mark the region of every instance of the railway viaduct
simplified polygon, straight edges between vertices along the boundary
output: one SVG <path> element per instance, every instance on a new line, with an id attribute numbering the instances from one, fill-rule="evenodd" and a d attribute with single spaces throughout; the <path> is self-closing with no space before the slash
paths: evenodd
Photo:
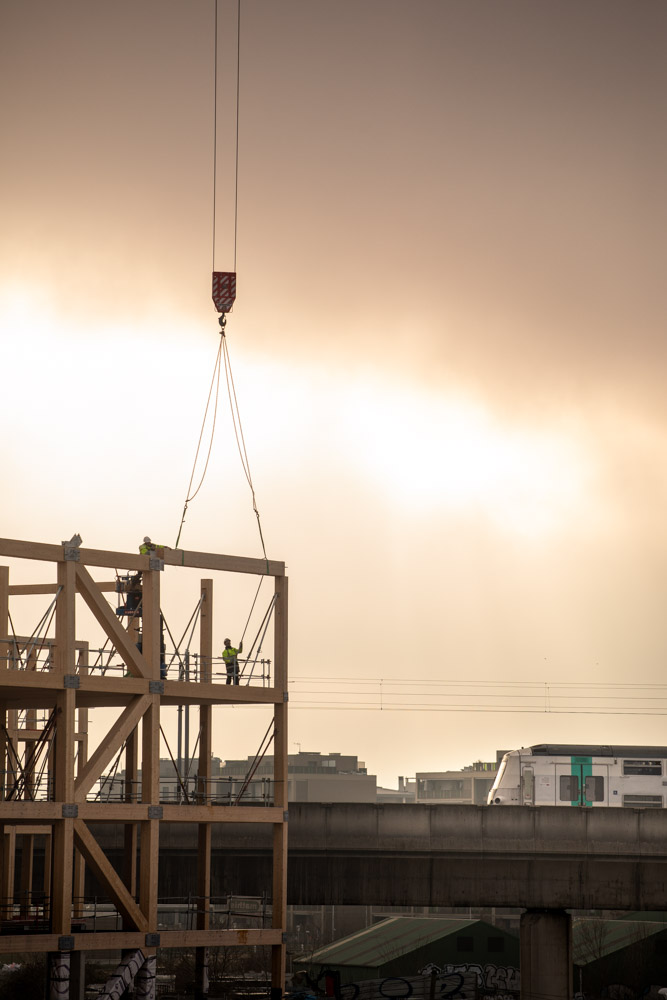
<path id="1" fill-rule="evenodd" d="M 522 997 L 571 997 L 571 909 L 667 910 L 667 811 L 646 809 L 585 809 L 513 807 L 291 803 L 289 809 L 288 903 L 298 904 L 348 904 L 462 906 L 508 906 L 524 908 L 521 923 Z M 228 824 L 214 826 L 212 857 L 212 894 L 258 893 L 265 887 L 271 859 L 271 829 L 265 824 Z M 196 874 L 196 832 L 189 823 L 163 826 L 160 848 L 160 896 L 188 896 Z M 111 858 L 122 851 L 123 828 L 107 827 L 97 835 Z"/>

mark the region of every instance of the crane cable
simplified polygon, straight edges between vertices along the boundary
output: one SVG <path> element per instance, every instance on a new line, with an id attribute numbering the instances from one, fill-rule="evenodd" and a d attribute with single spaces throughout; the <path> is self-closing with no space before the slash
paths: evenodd
<path id="1" fill-rule="evenodd" d="M 251 490 L 253 510 L 256 516 L 261 545 L 268 573 L 269 565 L 244 436 L 225 332 L 225 314 L 221 318 L 221 339 L 216 358 L 194 461 L 175 546 L 178 547 L 189 504 L 195 498 L 202 486 L 206 475 L 212 448 L 216 424 L 221 366 L 221 356 L 224 357 L 226 381 L 234 432 L 244 474 Z M 215 0 L 214 59 L 213 187 L 212 267 L 215 271 L 215 256 L 217 200 L 217 116 L 218 64 L 218 0 Z M 238 216 L 239 134 L 240 80 L 240 35 L 241 3 L 237 0 L 236 125 L 234 202 L 234 271 L 236 271 L 237 253 Z M 197 488 L 191 493 L 214 385 L 215 383 L 215 399 L 210 440 L 204 469 Z"/>
<path id="2" fill-rule="evenodd" d="M 226 339 L 223 328 L 221 340 L 225 365 L 225 370 L 230 407 L 238 451 L 245 476 L 251 491 L 253 510 L 256 516 L 258 529 L 267 571 L 269 573 L 269 564 L 261 525 L 261 521 L 256 499 L 245 442 L 236 392 Z"/>
<path id="3" fill-rule="evenodd" d="M 174 548 L 178 548 L 179 543 L 189 503 L 196 497 L 202 486 L 206 475 L 212 448 L 216 423 L 219 391 L 220 369 L 220 362 L 224 337 L 222 336 L 215 363 L 196 451 L 180 524 Z M 195 491 L 191 493 L 196 468 L 203 437 L 214 385 L 215 383 L 215 398 L 211 433 L 206 460 L 201 478 Z"/>
<path id="4" fill-rule="evenodd" d="M 237 0 L 236 75 L 235 169 L 234 182 L 234 212 L 233 271 L 236 272 L 237 258 L 238 209 L 239 146 L 239 136 L 240 76 L 240 38 L 241 16 L 241 1 Z M 216 227 L 217 215 L 217 117 L 218 67 L 218 0 L 214 0 L 215 19 L 214 26 L 214 59 L 213 156 L 213 220 L 212 243 L 212 271 L 215 271 Z"/>

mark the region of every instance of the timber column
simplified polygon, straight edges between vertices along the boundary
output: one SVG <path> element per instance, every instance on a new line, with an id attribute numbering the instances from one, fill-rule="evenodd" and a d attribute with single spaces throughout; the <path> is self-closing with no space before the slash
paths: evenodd
<path id="1" fill-rule="evenodd" d="M 52 881 L 51 906 L 52 932 L 65 937 L 70 936 L 73 884 L 73 845 L 74 819 L 77 814 L 74 789 L 75 712 L 78 681 L 75 662 L 75 626 L 76 560 L 79 551 L 65 547 L 65 561 L 58 562 L 58 589 L 55 620 L 56 630 L 55 663 L 52 673 L 59 675 L 62 685 L 56 699 L 55 750 L 54 759 L 54 798 L 61 811 L 61 816 L 53 823 L 52 852 Z"/>
<path id="2" fill-rule="evenodd" d="M 282 942 L 272 946 L 272 975 L 271 1000 L 280 1000 L 284 989 L 286 968 L 287 876 L 288 756 L 287 727 L 288 675 L 287 665 L 288 653 L 288 618 L 287 614 L 288 578 L 277 576 L 275 580 L 276 610 L 275 629 L 275 664 L 274 683 L 276 692 L 283 697 L 274 706 L 274 805 L 282 810 L 283 821 L 273 825 L 273 879 L 272 926 L 283 930 Z"/>
<path id="3" fill-rule="evenodd" d="M 544 1000 L 545 996 L 552 1000 L 570 1000 L 573 994 L 572 933 L 571 914 L 563 910 L 528 910 L 521 914 L 520 932 L 521 1000 Z"/>
<path id="4" fill-rule="evenodd" d="M 198 827 L 197 889 L 197 929 L 207 932 L 210 928 L 211 863 L 212 823 L 201 823 Z M 213 579 L 202 579 L 201 584 L 200 650 L 200 683 L 212 684 L 213 631 Z M 197 802 L 201 805 L 211 804 L 212 705 L 201 704 L 199 708 L 200 718 L 200 742 L 198 771 Z M 205 1000 L 209 993 L 208 970 L 208 947 L 200 946 L 195 949 L 195 1000 Z"/>
<path id="5" fill-rule="evenodd" d="M 163 565 L 161 560 L 151 557 L 149 570 L 142 573 L 143 594 L 142 601 L 142 651 L 149 670 L 149 705 L 142 718 L 142 753 L 141 786 L 142 803 L 148 807 L 148 818 L 140 823 L 140 852 L 139 897 L 140 908 L 149 927 L 157 928 L 159 844 L 159 821 L 162 815 L 159 798 L 160 694 L 165 684 L 160 678 L 160 572 Z M 153 954 L 154 940 L 157 935 L 147 935 L 145 954 Z"/>
<path id="6" fill-rule="evenodd" d="M 12 827 L 14 838 L 0 821 L 0 917 L 11 917 L 14 891 L 14 869 L 15 831 Z M 9 638 L 9 567 L 0 565 L 0 672 L 9 669 L 9 642 L 4 640 Z M 5 800 L 9 767 L 8 768 L 7 713 L 5 703 L 0 701 L 0 801 Z"/>

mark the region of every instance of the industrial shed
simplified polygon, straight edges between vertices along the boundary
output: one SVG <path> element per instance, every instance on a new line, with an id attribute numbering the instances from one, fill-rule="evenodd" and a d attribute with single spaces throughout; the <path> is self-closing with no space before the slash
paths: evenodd
<path id="1" fill-rule="evenodd" d="M 581 990 L 587 995 L 594 995 L 611 986 L 621 985 L 636 992 L 641 992 L 651 986 L 667 987 L 667 923 L 653 918 L 659 915 L 638 913 L 614 920 L 583 918 L 573 924 L 574 990 Z"/>
<path id="2" fill-rule="evenodd" d="M 317 950 L 309 955 L 303 955 L 293 961 L 294 972 L 305 971 L 316 980 L 324 970 L 339 973 L 341 984 L 397 976 L 413 976 L 432 963 L 443 969 L 448 965 L 477 965 L 483 968 L 488 964 L 519 969 L 519 938 L 482 920 L 449 918 L 391 917 Z"/>

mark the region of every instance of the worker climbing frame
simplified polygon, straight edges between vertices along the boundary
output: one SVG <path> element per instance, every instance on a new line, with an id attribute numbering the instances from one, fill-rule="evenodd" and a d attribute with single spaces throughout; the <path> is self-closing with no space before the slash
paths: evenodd
<path id="1" fill-rule="evenodd" d="M 86 953 L 117 950 L 125 957 L 115 974 L 124 983 L 129 976 L 148 998 L 154 988 L 157 949 L 192 948 L 196 951 L 197 997 L 207 994 L 207 954 L 210 947 L 270 947 L 272 998 L 281 997 L 285 978 L 287 844 L 287 579 L 283 562 L 158 547 L 147 555 L 85 548 L 75 537 L 58 545 L 0 538 L 0 558 L 11 562 L 0 571 L 0 953 L 48 953 L 54 991 L 64 1000 Z M 215 577 L 227 582 L 229 573 L 273 578 L 273 653 L 270 683 L 227 685 L 216 675 L 213 642 Z M 274 766 L 272 804 L 259 808 L 244 804 L 242 796 L 219 803 L 212 774 L 213 713 L 229 707 L 265 706 L 271 717 Z M 239 873 L 253 881 L 237 893 L 271 898 L 271 925 L 240 930 L 216 928 L 211 898 L 221 893 L 212 870 L 213 850 L 231 852 L 244 823 L 260 824 L 266 831 L 265 852 L 248 867 L 238 863 Z M 172 823 L 187 823 L 198 845 L 193 929 L 164 931 L 159 920 L 161 892 L 160 837 Z M 196 596 L 199 648 L 196 680 L 165 674 L 160 591 L 173 583 L 183 590 L 182 569 L 206 571 Z M 161 712 L 179 706 L 199 707 L 198 759 L 194 790 L 183 802 L 164 801 L 160 788 Z M 141 642 L 137 645 L 137 614 L 119 615 L 106 594 L 118 599 L 118 579 L 140 575 Z M 28 597 L 48 600 L 48 609 L 31 637 L 15 633 L 16 604 Z M 90 922 L 85 897 L 91 885 L 109 900 L 116 917 L 115 929 L 99 929 Z M 90 618 L 87 608 L 123 669 L 111 671 L 106 660 L 91 657 L 91 640 L 79 634 Z M 123 846 L 120 875 L 99 842 L 100 823 L 117 825 Z M 103 802 L 96 794 L 122 751 L 126 757 L 122 793 Z M 9 574 L 18 566 L 23 580 L 25 561 L 40 561 L 39 583 L 11 583 Z M 132 586 L 122 596 L 123 604 L 137 610 Z M 88 753 L 88 730 L 96 736 L 96 750 Z M 43 854 L 41 885 L 35 877 Z M 22 880 L 14 885 L 18 859 Z"/>

